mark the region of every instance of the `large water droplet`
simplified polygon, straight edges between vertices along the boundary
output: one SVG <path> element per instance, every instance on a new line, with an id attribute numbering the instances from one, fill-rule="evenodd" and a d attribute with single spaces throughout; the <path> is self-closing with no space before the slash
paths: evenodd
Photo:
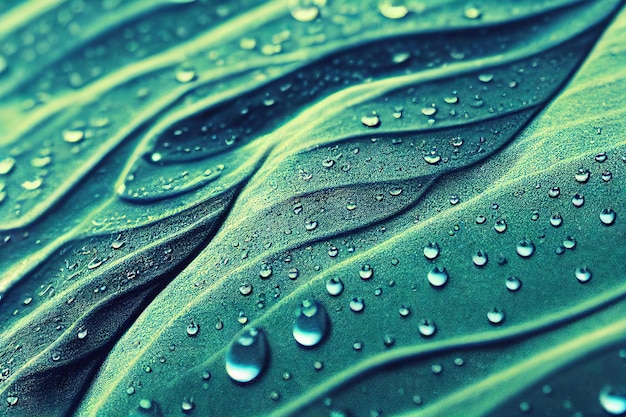
<path id="1" fill-rule="evenodd" d="M 610 208 L 606 208 L 601 211 L 599 218 L 602 223 L 602 224 L 608 226 L 612 225 L 615 221 L 617 216 L 615 211 Z"/>
<path id="2" fill-rule="evenodd" d="M 428 280 L 430 284 L 434 287 L 441 287 L 447 283 L 449 275 L 444 267 L 434 267 L 428 274 Z"/>
<path id="3" fill-rule="evenodd" d="M 583 206 L 585 202 L 585 200 L 584 196 L 578 193 L 577 193 L 573 196 L 572 200 L 572 204 L 577 208 L 579 208 Z"/>
<path id="4" fill-rule="evenodd" d="M 364 126 L 372 128 L 376 128 L 376 127 L 380 126 L 380 120 L 378 116 L 374 111 L 373 113 L 369 115 L 365 115 L 361 118 L 361 122 Z"/>
<path id="5" fill-rule="evenodd" d="M 358 313 L 363 311 L 365 307 L 364 299 L 360 297 L 356 297 L 351 300 L 349 305 L 351 310 L 354 312 Z"/>
<path id="6" fill-rule="evenodd" d="M 548 196 L 551 198 L 555 198 L 559 196 L 560 194 L 560 188 L 556 186 L 553 186 L 548 192 Z"/>
<path id="7" fill-rule="evenodd" d="M 260 375 L 266 366 L 269 355 L 269 348 L 266 335 L 262 329 L 254 327 L 245 329 L 237 335 L 226 353 L 226 362 L 225 366 L 227 374 L 236 382 L 246 383 L 252 381 Z"/>
<path id="8" fill-rule="evenodd" d="M 522 284 L 521 280 L 519 278 L 512 276 L 511 276 L 506 279 L 506 288 L 510 291 L 516 291 L 520 289 Z"/>
<path id="9" fill-rule="evenodd" d="M 496 307 L 489 311 L 488 310 L 487 317 L 488 321 L 492 324 L 497 325 L 502 324 L 505 318 L 505 311 Z"/>
<path id="10" fill-rule="evenodd" d="M 330 278 L 326 283 L 326 289 L 330 296 L 337 296 L 341 294 L 344 288 L 344 285 L 340 278 L 333 277 L 335 278 Z"/>
<path id="11" fill-rule="evenodd" d="M 418 326 L 418 330 L 421 335 L 425 337 L 429 337 L 435 334 L 437 329 L 436 328 L 435 324 L 431 321 L 427 319 L 424 319 L 419 322 Z"/>
<path id="12" fill-rule="evenodd" d="M 563 221 L 562 216 L 558 213 L 553 213 L 549 220 L 551 225 L 554 227 L 559 227 L 562 225 Z"/>
<path id="13" fill-rule="evenodd" d="M 586 283 L 587 282 L 592 278 L 592 274 L 590 270 L 585 266 L 581 267 L 580 267 L 575 270 L 575 275 L 578 281 L 582 283 Z"/>
<path id="14" fill-rule="evenodd" d="M 486 265 L 488 261 L 488 257 L 486 253 L 482 251 L 478 251 L 473 257 L 472 260 L 475 265 L 479 267 L 482 267 Z"/>
<path id="15" fill-rule="evenodd" d="M 626 413 L 626 391 L 622 389 L 623 390 L 618 390 L 608 384 L 600 390 L 598 398 L 600 404 L 604 410 L 608 413 L 612 415 L 622 415 Z"/>
<path id="16" fill-rule="evenodd" d="M 517 245 L 516 247 L 516 251 L 518 255 L 524 258 L 528 258 L 528 257 L 532 256 L 535 250 L 535 246 L 531 240 L 527 238 L 523 238 Z"/>
<path id="17" fill-rule="evenodd" d="M 507 228 L 507 224 L 505 220 L 504 219 L 500 219 L 495 222 L 494 229 L 499 233 L 503 233 L 505 232 Z"/>
<path id="18" fill-rule="evenodd" d="M 311 347 L 318 345 L 323 339 L 327 333 L 329 321 L 327 312 L 324 306 L 320 303 L 316 301 L 304 300 L 296 312 L 296 320 L 293 326 L 293 337 L 300 346 Z"/>
<path id="19" fill-rule="evenodd" d="M 381 14 L 385 17 L 389 19 L 400 19 L 406 16 L 409 11 L 406 5 L 403 0 L 380 0 L 378 5 L 378 9 Z"/>
<path id="20" fill-rule="evenodd" d="M 587 169 L 581 167 L 581 169 L 580 167 L 575 175 L 575 180 L 580 183 L 587 183 L 590 177 L 590 171 Z"/>
<path id="21" fill-rule="evenodd" d="M 431 260 L 436 259 L 440 252 L 439 244 L 432 242 L 427 244 L 424 248 L 423 253 L 426 258 L 427 259 Z"/>
<path id="22" fill-rule="evenodd" d="M 291 14 L 294 19 L 301 22 L 310 22 L 314 20 L 318 17 L 320 11 L 318 6 L 314 0 L 288 0 L 288 6 Z"/>
<path id="23" fill-rule="evenodd" d="M 359 271 L 359 275 L 361 279 L 366 280 L 368 280 L 372 278 L 374 271 L 372 267 L 368 264 L 364 264 Z"/>

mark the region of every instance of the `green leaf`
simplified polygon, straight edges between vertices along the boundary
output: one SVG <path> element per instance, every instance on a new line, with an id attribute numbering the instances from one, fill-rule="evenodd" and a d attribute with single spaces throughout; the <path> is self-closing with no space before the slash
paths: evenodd
<path id="1" fill-rule="evenodd" d="M 616 370 L 622 367 L 624 268 L 623 128 L 623 35 L 625 21 L 620 2 L 544 1 L 422 4 L 414 2 L 237 2 L 63 2 L 1 9 L 0 92 L 0 172 L 0 228 L 4 234 L 0 266 L 0 384 L 6 415 L 373 415 L 512 415 L 530 410 L 542 415 L 570 413 L 600 414 L 608 400 L 618 401 L 626 381 Z M 253 337 L 258 328 L 261 351 L 249 358 L 261 372 L 231 378 L 224 366 L 249 352 L 236 341 Z M 295 324 L 317 328 L 319 338 L 303 333 L 294 341 Z M 327 288 L 331 279 L 342 280 L 342 292 L 332 296 Z M 57 24 L 68 32 L 50 37 Z M 584 391 L 571 380 L 589 380 Z"/>

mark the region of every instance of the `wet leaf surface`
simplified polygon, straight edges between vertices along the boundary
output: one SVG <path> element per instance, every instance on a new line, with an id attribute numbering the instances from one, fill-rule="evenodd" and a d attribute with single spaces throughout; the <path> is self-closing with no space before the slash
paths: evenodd
<path id="1" fill-rule="evenodd" d="M 107 2 L 0 3 L 0 136 L 0 387 L 5 415 L 415 415 L 616 414 L 626 403 L 624 379 L 616 370 L 623 365 L 624 223 L 624 59 L 622 2 L 541 1 L 425 4 L 384 0 L 365 4 L 343 1 Z M 572 380 L 589 380 L 585 391 Z"/>

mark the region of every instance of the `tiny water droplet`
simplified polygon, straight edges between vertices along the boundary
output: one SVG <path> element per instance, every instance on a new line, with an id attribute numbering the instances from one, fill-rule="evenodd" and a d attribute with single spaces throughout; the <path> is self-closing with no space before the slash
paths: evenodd
<path id="1" fill-rule="evenodd" d="M 575 273 L 576 279 L 581 283 L 585 283 L 589 281 L 592 277 L 592 274 L 590 270 L 585 266 L 581 267 L 576 268 Z"/>
<path id="2" fill-rule="evenodd" d="M 605 385 L 600 391 L 599 394 L 598 399 L 603 410 L 612 415 L 622 415 L 626 413 L 626 390 L 622 389 L 617 389 L 609 385 Z"/>
<path id="3" fill-rule="evenodd" d="M 492 324 L 497 325 L 502 324 L 505 318 L 505 311 L 496 307 L 489 311 L 488 310 L 487 317 L 488 321 Z"/>
<path id="4" fill-rule="evenodd" d="M 250 382 L 256 378 L 262 373 L 266 366 L 269 354 L 269 348 L 266 335 L 262 329 L 254 327 L 250 327 L 241 331 L 235 338 L 229 347 L 226 353 L 226 361 L 225 365 L 226 371 L 230 378 L 237 382 L 244 383 Z"/>
<path id="5" fill-rule="evenodd" d="M 558 213 L 553 213 L 549 221 L 552 226 L 557 228 L 561 226 L 563 222 L 562 216 Z"/>
<path id="6" fill-rule="evenodd" d="M 572 204 L 577 208 L 579 208 L 583 206 L 585 202 L 584 196 L 578 193 L 577 193 L 573 196 L 572 200 Z"/>
<path id="7" fill-rule="evenodd" d="M 482 267 L 486 265 L 488 261 L 488 257 L 486 253 L 482 251 L 478 251 L 473 257 L 472 260 L 474 264 L 478 267 Z"/>
<path id="8" fill-rule="evenodd" d="M 424 247 L 423 252 L 425 258 L 429 260 L 433 260 L 438 257 L 440 253 L 440 250 L 439 245 L 435 242 L 430 242 Z"/>
<path id="9" fill-rule="evenodd" d="M 449 277 L 447 270 L 443 267 L 435 267 L 428 273 L 427 277 L 430 284 L 434 287 L 440 287 L 444 286 L 447 282 Z"/>
<path id="10" fill-rule="evenodd" d="M 506 279 L 506 288 L 510 291 L 516 291 L 520 289 L 522 284 L 521 280 L 519 278 L 512 276 L 511 276 Z"/>
<path id="11" fill-rule="evenodd" d="M 602 224 L 606 226 L 610 226 L 614 224 L 615 221 L 617 216 L 615 211 L 610 208 L 606 208 L 601 211 L 601 212 L 599 217 Z"/>
<path id="12" fill-rule="evenodd" d="M 373 268 L 368 264 L 364 264 L 359 271 L 359 275 L 362 280 L 367 280 L 371 279 L 374 273 L 374 272 Z"/>
<path id="13" fill-rule="evenodd" d="M 304 300 L 296 312 L 296 319 L 293 328 L 292 334 L 297 343 L 305 347 L 312 347 L 318 345 L 326 335 L 329 327 L 329 321 L 327 312 L 324 306 L 320 303 L 316 301 Z"/>
<path id="14" fill-rule="evenodd" d="M 427 319 L 423 319 L 419 322 L 418 326 L 418 330 L 420 334 L 424 337 L 429 337 L 433 336 L 436 332 L 436 325 L 431 321 Z"/>
<path id="15" fill-rule="evenodd" d="M 535 250 L 535 246 L 531 240 L 527 238 L 523 238 L 517 245 L 516 247 L 516 251 L 519 256 L 525 258 L 532 256 Z"/>
<path id="16" fill-rule="evenodd" d="M 365 304 L 363 298 L 359 297 L 355 297 L 350 301 L 349 305 L 352 312 L 358 313 L 363 311 L 365 307 Z"/>
<path id="17" fill-rule="evenodd" d="M 343 291 L 344 287 L 344 285 L 341 279 L 339 278 L 333 277 L 335 278 L 330 278 L 326 283 L 326 289 L 330 296 L 336 296 L 340 295 Z"/>

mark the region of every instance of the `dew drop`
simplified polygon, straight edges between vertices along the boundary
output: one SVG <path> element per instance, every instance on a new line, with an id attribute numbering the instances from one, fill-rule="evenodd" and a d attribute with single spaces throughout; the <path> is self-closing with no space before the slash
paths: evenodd
<path id="1" fill-rule="evenodd" d="M 437 112 L 437 108 L 435 107 L 429 106 L 431 107 L 424 107 L 421 109 L 421 113 L 426 116 L 432 116 Z"/>
<path id="2" fill-rule="evenodd" d="M 362 116 L 361 121 L 362 124 L 367 127 L 374 128 L 378 127 L 381 123 L 379 118 L 375 111 L 371 114 Z"/>
<path id="3" fill-rule="evenodd" d="M 326 283 L 326 289 L 330 296 L 336 296 L 340 295 L 343 291 L 344 287 L 344 285 L 341 279 L 336 277 L 334 278 L 330 278 Z"/>
<path id="4" fill-rule="evenodd" d="M 438 164 L 441 160 L 441 156 L 439 155 L 434 151 L 423 156 L 424 161 L 425 161 L 429 164 L 434 165 Z"/>
<path id="5" fill-rule="evenodd" d="M 250 382 L 259 376 L 263 371 L 267 363 L 269 352 L 269 348 L 266 335 L 262 329 L 254 327 L 250 327 L 241 331 L 235 338 L 229 347 L 226 353 L 226 361 L 225 365 L 226 371 L 230 378 L 237 382 L 244 383 Z"/>
<path id="6" fill-rule="evenodd" d="M 316 229 L 318 225 L 317 221 L 307 220 L 305 223 L 305 229 L 308 231 L 312 231 Z"/>
<path id="7" fill-rule="evenodd" d="M 439 245 L 435 242 L 430 242 L 424 247 L 423 252 L 425 258 L 429 260 L 433 260 L 438 257 L 440 253 L 440 250 Z"/>
<path id="8" fill-rule="evenodd" d="M 594 158 L 596 162 L 601 163 L 605 162 L 607 160 L 607 156 L 606 152 L 599 152 Z"/>
<path id="9" fill-rule="evenodd" d="M 474 6 L 469 6 L 465 8 L 464 13 L 464 17 L 472 20 L 480 18 L 482 14 L 481 10 Z"/>
<path id="10" fill-rule="evenodd" d="M 505 283 L 507 290 L 512 291 L 516 291 L 520 289 L 522 284 L 521 280 L 519 278 L 512 276 L 511 276 L 506 279 L 506 283 Z"/>
<path id="11" fill-rule="evenodd" d="M 472 260 L 474 264 L 478 267 L 482 267 L 486 265 L 488 261 L 488 257 L 486 253 L 482 251 L 478 251 L 473 257 Z"/>
<path id="12" fill-rule="evenodd" d="M 435 267 L 428 273 L 427 277 L 430 284 L 434 287 L 440 287 L 444 286 L 447 282 L 449 277 L 447 270 L 443 267 Z"/>
<path id="13" fill-rule="evenodd" d="M 567 236 L 562 242 L 562 246 L 566 249 L 573 249 L 575 248 L 577 243 L 576 239 L 572 236 Z"/>
<path id="14" fill-rule="evenodd" d="M 395 20 L 400 19 L 406 16 L 409 11 L 406 5 L 403 0 L 381 0 L 378 5 L 378 9 L 381 14 L 386 18 Z"/>
<path id="15" fill-rule="evenodd" d="M 80 328 L 77 334 L 77 338 L 80 340 L 84 339 L 86 338 L 88 334 L 88 330 L 85 328 L 81 329 Z"/>
<path id="16" fill-rule="evenodd" d="M 505 318 L 505 311 L 496 307 L 489 311 L 488 310 L 487 317 L 488 320 L 491 324 L 498 325 L 502 324 Z"/>
<path id="17" fill-rule="evenodd" d="M 553 213 L 549 221 L 552 226 L 557 228 L 561 226 L 563 222 L 562 216 L 558 213 Z"/>
<path id="18" fill-rule="evenodd" d="M 550 189 L 548 192 L 548 196 L 551 198 L 555 198 L 559 196 L 560 194 L 560 188 L 556 186 L 555 186 L 551 188 Z"/>
<path id="19" fill-rule="evenodd" d="M 626 391 L 622 390 L 618 390 L 608 384 L 600 390 L 599 394 L 598 399 L 603 410 L 612 415 L 622 415 L 626 413 Z"/>
<path id="20" fill-rule="evenodd" d="M 359 297 L 355 297 L 350 301 L 349 305 L 351 310 L 356 313 L 359 313 L 363 311 L 365 307 L 365 304 L 363 298 Z"/>
<path id="21" fill-rule="evenodd" d="M 423 319 L 419 322 L 418 326 L 418 330 L 420 334 L 424 337 L 429 337 L 433 336 L 436 332 L 436 328 L 435 324 L 431 321 L 427 319 Z"/>
<path id="22" fill-rule="evenodd" d="M 7 405 L 10 407 L 17 405 L 19 398 L 16 396 L 8 396 L 6 399 Z"/>
<path id="23" fill-rule="evenodd" d="M 266 279 L 270 278 L 273 272 L 272 268 L 269 265 L 263 264 L 259 272 L 259 274 L 260 278 L 265 279 Z"/>
<path id="24" fill-rule="evenodd" d="M 288 0 L 288 6 L 291 14 L 294 19 L 300 22 L 310 22 L 314 20 L 318 17 L 320 11 L 317 5 L 314 0 Z"/>
<path id="25" fill-rule="evenodd" d="M 484 224 L 486 221 L 487 220 L 485 216 L 483 215 L 478 215 L 476 218 L 476 224 Z"/>
<path id="26" fill-rule="evenodd" d="M 180 83 L 188 83 L 192 81 L 196 78 L 196 73 L 194 69 L 190 68 L 186 67 L 188 68 L 178 68 L 175 74 L 175 79 Z"/>
<path id="27" fill-rule="evenodd" d="M 299 276 L 299 271 L 297 268 L 293 267 L 294 268 L 290 268 L 288 272 L 288 278 L 292 280 L 296 280 Z"/>
<path id="28" fill-rule="evenodd" d="M 162 413 L 159 404 L 155 401 L 148 399 L 140 399 L 138 406 L 129 413 L 129 417 L 143 417 L 148 416 L 157 417 L 161 417 Z"/>
<path id="29" fill-rule="evenodd" d="M 181 404 L 181 411 L 186 414 L 189 413 L 195 408 L 195 404 L 193 400 L 188 398 L 184 398 Z"/>
<path id="30" fill-rule="evenodd" d="M 576 174 L 575 175 L 575 180 L 580 183 L 587 183 L 590 177 L 590 171 L 587 169 L 583 168 L 579 168 Z"/>
<path id="31" fill-rule="evenodd" d="M 578 193 L 577 193 L 573 196 L 572 200 L 572 204 L 577 208 L 579 208 L 583 206 L 585 202 L 584 196 Z"/>
<path id="32" fill-rule="evenodd" d="M 359 271 L 359 275 L 362 280 L 368 280 L 372 278 L 374 271 L 372 267 L 368 264 L 364 264 Z"/>
<path id="33" fill-rule="evenodd" d="M 328 253 L 329 257 L 333 258 L 337 256 L 339 252 L 338 248 L 336 246 L 332 246 L 328 249 Z"/>
<path id="34" fill-rule="evenodd" d="M 402 305 L 398 310 L 400 316 L 404 318 L 408 317 L 410 314 L 410 310 L 408 306 Z"/>
<path id="35" fill-rule="evenodd" d="M 599 217 L 602 224 L 606 226 L 610 226 L 614 224 L 615 221 L 617 216 L 615 211 L 610 208 L 606 208 L 601 211 L 601 212 Z"/>
<path id="36" fill-rule="evenodd" d="M 585 266 L 577 268 L 576 267 L 575 273 L 576 279 L 581 283 L 585 283 L 589 281 L 592 277 L 592 274 L 590 270 Z"/>
<path id="37" fill-rule="evenodd" d="M 253 289 L 252 285 L 248 283 L 244 283 L 239 288 L 240 295 L 247 296 L 251 294 Z"/>
<path id="38" fill-rule="evenodd" d="M 200 328 L 201 327 L 192 320 L 188 325 L 186 331 L 188 335 L 188 336 L 192 337 L 196 336 L 199 332 Z"/>
<path id="39" fill-rule="evenodd" d="M 323 305 L 316 301 L 304 300 L 296 312 L 296 319 L 294 324 L 292 333 L 294 338 L 299 345 L 306 347 L 312 347 L 318 345 L 324 338 L 328 332 L 329 322 L 327 311 Z"/>
<path id="40" fill-rule="evenodd" d="M 454 195 L 450 196 L 450 204 L 453 205 L 457 205 L 460 201 L 460 199 L 458 195 Z"/>
<path id="41" fill-rule="evenodd" d="M 505 232 L 507 228 L 507 224 L 505 220 L 504 219 L 500 219 L 495 222 L 494 229 L 499 233 L 503 233 Z"/>
<path id="42" fill-rule="evenodd" d="M 395 343 L 395 338 L 393 335 L 389 334 L 385 334 L 383 337 L 383 342 L 384 346 L 388 348 L 393 346 Z"/>
<path id="43" fill-rule="evenodd" d="M 484 83 L 488 83 L 492 81 L 494 77 L 495 76 L 491 73 L 483 73 L 485 74 L 480 74 L 478 77 L 479 81 L 483 82 Z"/>
<path id="44" fill-rule="evenodd" d="M 610 182 L 613 176 L 611 172 L 604 170 L 601 175 L 601 179 L 605 182 Z"/>
<path id="45" fill-rule="evenodd" d="M 14 167 L 16 162 L 14 158 L 8 157 L 1 160 L 0 161 L 0 175 L 4 175 L 8 174 L 12 171 Z"/>
<path id="46" fill-rule="evenodd" d="M 70 130 L 64 130 L 62 133 L 63 140 L 68 143 L 76 143 L 81 141 L 84 137 L 84 131 L 79 129 L 74 129 Z"/>
<path id="47" fill-rule="evenodd" d="M 525 258 L 532 256 L 535 250 L 535 246 L 533 242 L 529 239 L 528 238 L 524 238 L 517 244 L 516 249 L 516 251 L 519 256 Z"/>

